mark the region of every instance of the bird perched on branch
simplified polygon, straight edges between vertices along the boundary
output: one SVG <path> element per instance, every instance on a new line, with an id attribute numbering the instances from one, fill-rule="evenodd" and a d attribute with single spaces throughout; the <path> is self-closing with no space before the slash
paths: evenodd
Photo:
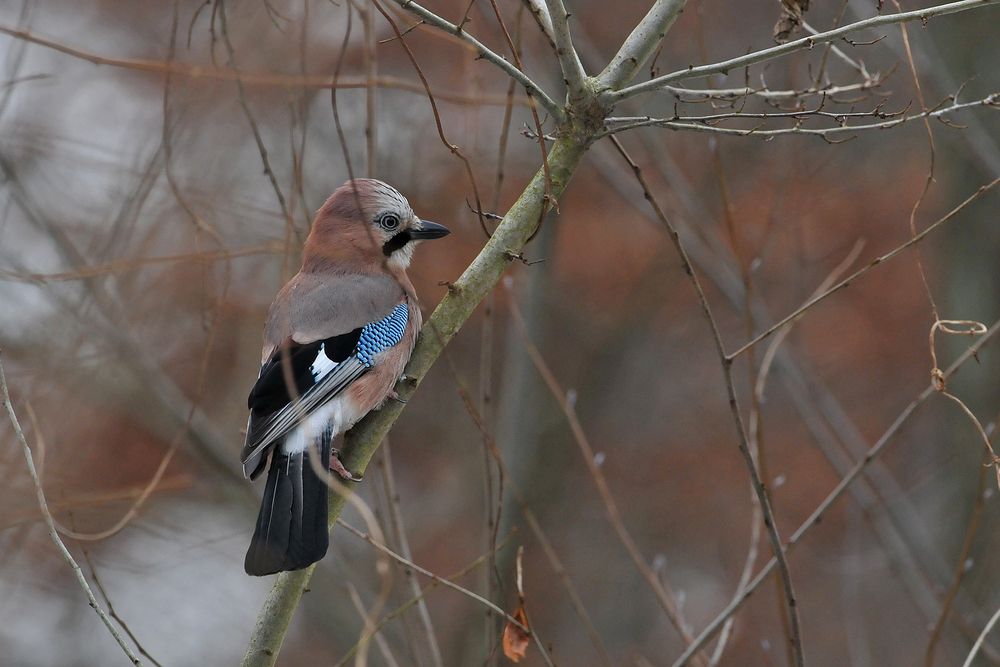
<path id="1" fill-rule="evenodd" d="M 422 318 L 412 284 L 405 272 L 418 241 L 443 237 L 450 232 L 444 226 L 418 219 L 400 192 L 379 180 L 355 179 L 338 188 L 320 209 L 304 246 L 302 268 L 279 293 L 270 309 L 265 327 L 261 371 L 248 399 L 250 415 L 242 458 L 244 475 L 255 480 L 270 462 L 265 490 L 253 537 L 244 563 L 247 574 L 258 576 L 304 568 L 321 559 L 329 548 L 327 471 L 330 467 L 349 480 L 358 481 L 340 462 L 331 442 L 391 396 L 414 346 Z"/>

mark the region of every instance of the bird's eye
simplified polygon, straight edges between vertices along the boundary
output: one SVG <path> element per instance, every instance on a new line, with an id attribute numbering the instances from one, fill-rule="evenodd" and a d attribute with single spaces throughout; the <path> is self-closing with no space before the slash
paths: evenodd
<path id="1" fill-rule="evenodd" d="M 391 230 L 396 229 L 399 225 L 399 218 L 395 214 L 387 213 L 382 216 L 380 220 L 380 224 L 384 229 Z"/>

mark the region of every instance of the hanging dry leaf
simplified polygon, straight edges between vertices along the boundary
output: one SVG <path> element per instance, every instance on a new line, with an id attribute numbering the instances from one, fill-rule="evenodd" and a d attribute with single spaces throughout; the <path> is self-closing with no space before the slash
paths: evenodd
<path id="1" fill-rule="evenodd" d="M 520 627 L 509 621 L 506 626 L 503 636 L 503 649 L 506 656 L 517 664 L 521 658 L 525 657 L 530 638 L 530 634 L 526 632 Z M 527 627 L 527 619 L 523 607 L 519 606 L 512 616 L 524 626 Z"/>
<path id="2" fill-rule="evenodd" d="M 775 43 L 782 44 L 788 42 L 792 32 L 802 24 L 803 20 L 803 13 L 809 9 L 809 4 L 810 0 L 781 0 L 781 14 L 778 21 L 775 26 L 773 35 Z"/>

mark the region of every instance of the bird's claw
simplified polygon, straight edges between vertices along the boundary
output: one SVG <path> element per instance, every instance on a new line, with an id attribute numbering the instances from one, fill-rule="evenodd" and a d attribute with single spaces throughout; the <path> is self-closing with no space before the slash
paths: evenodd
<path id="1" fill-rule="evenodd" d="M 407 402 L 407 400 L 400 397 L 398 393 L 394 390 L 390 390 L 388 397 L 393 400 L 405 405 Z"/>
<path id="2" fill-rule="evenodd" d="M 329 469 L 335 472 L 342 478 L 348 481 L 357 483 L 362 481 L 362 476 L 355 476 L 352 472 L 348 471 L 341 461 L 339 455 L 340 454 L 339 450 L 334 448 L 331 452 L 330 463 Z"/>

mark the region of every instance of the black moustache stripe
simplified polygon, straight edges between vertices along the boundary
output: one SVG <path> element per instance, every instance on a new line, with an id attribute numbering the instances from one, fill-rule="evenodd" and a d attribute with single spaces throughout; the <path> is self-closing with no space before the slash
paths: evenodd
<path id="1" fill-rule="evenodd" d="M 388 240 L 382 247 L 383 254 L 387 257 L 391 256 L 392 253 L 402 248 L 412 240 L 412 239 L 408 231 L 401 231 Z"/>

